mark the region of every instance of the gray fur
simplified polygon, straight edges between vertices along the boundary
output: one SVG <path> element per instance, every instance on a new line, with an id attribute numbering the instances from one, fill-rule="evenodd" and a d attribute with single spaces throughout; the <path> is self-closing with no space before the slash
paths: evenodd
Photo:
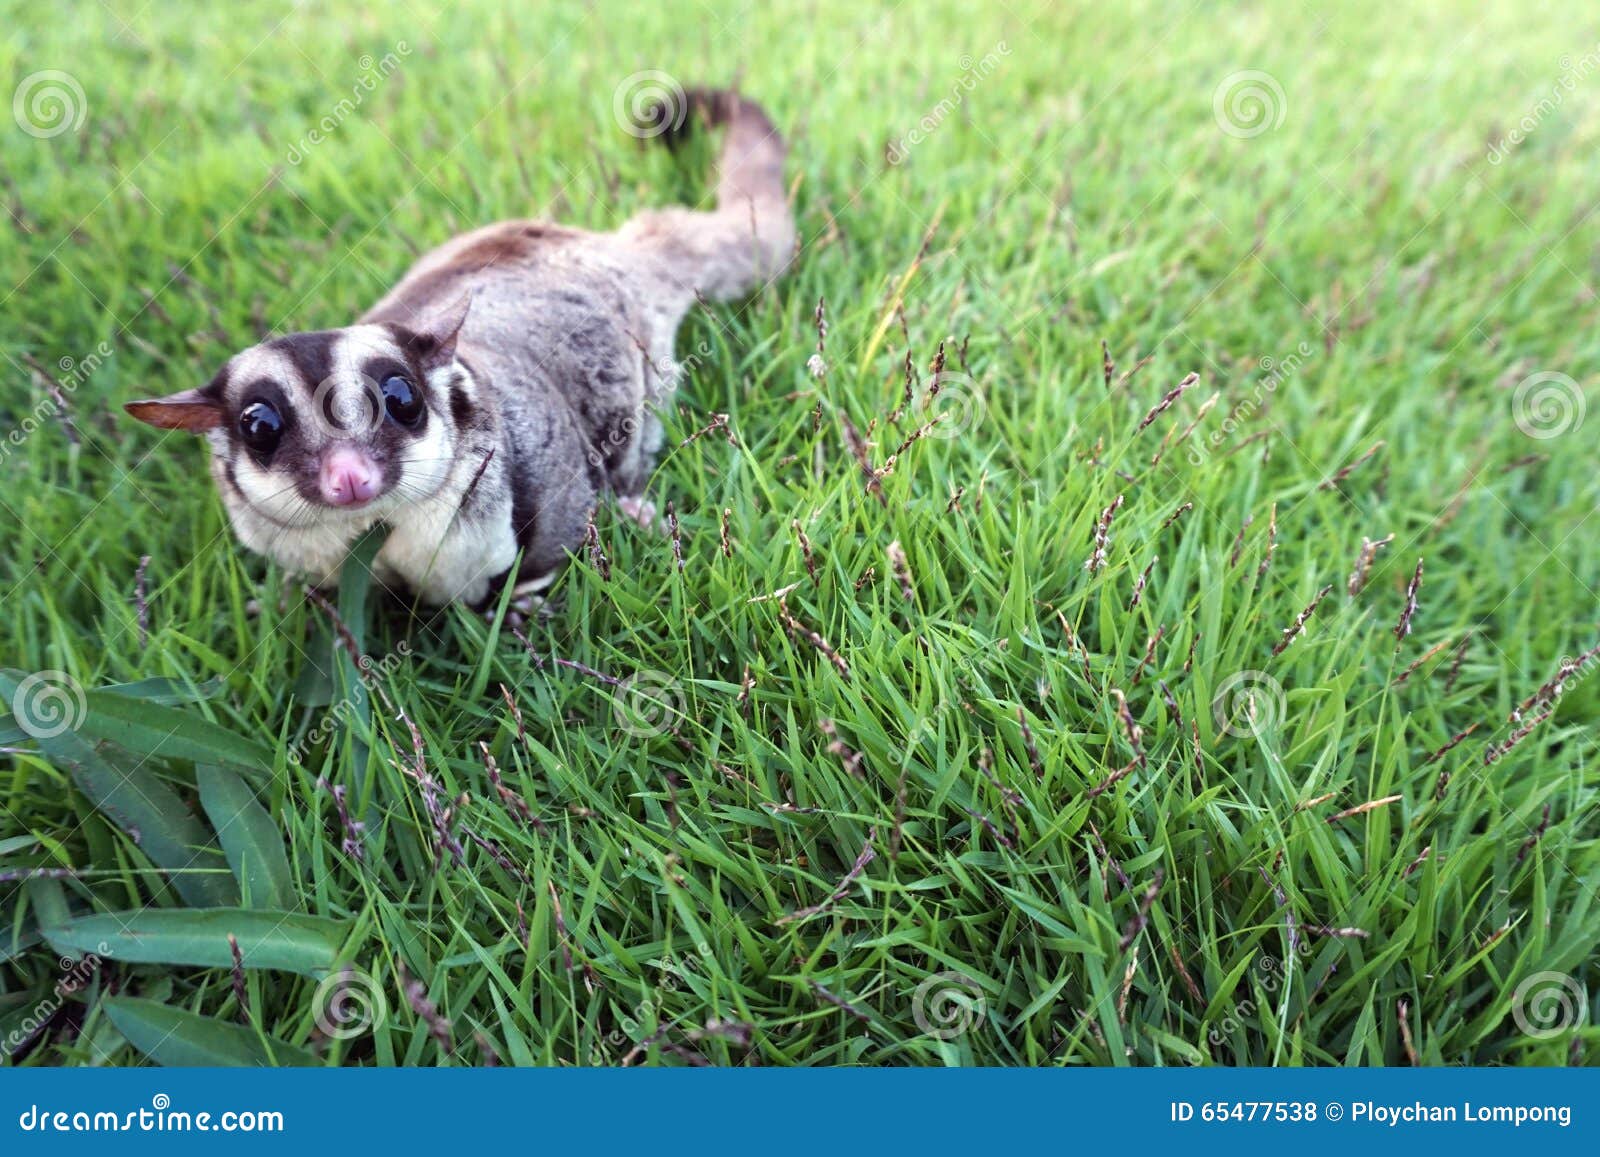
<path id="1" fill-rule="evenodd" d="M 598 495 L 610 489 L 637 510 L 663 435 L 656 413 L 677 386 L 673 350 L 678 325 L 699 296 L 724 301 L 749 292 L 786 267 L 796 236 L 782 181 L 783 141 L 759 107 L 728 93 L 696 92 L 684 97 L 706 120 L 727 126 L 714 211 L 674 208 L 643 212 L 612 233 L 595 233 L 533 221 L 502 222 L 453 239 L 424 257 L 353 328 L 274 340 L 237 355 L 206 389 L 129 407 L 146 421 L 201 430 L 194 406 L 215 405 L 213 472 L 236 531 L 244 544 L 321 583 L 333 578 L 347 547 L 375 521 L 393 528 L 377 562 L 380 575 L 403 583 L 430 602 L 481 602 L 521 549 L 520 579 L 532 587 L 547 585 L 569 550 L 580 544 Z M 357 437 L 391 486 L 360 509 L 291 505 L 271 490 L 305 491 L 303 472 L 328 446 L 350 438 L 348 429 L 303 419 L 330 399 L 354 414 L 384 357 L 404 360 L 424 384 L 428 420 L 420 433 L 396 432 L 390 422 Z M 236 436 L 237 412 L 264 389 L 269 382 L 297 418 L 292 438 L 265 469 L 253 461 Z"/>

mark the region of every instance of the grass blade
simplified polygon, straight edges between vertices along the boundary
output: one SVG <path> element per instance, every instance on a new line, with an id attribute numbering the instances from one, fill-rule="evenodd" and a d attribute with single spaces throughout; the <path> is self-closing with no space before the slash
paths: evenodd
<path id="1" fill-rule="evenodd" d="M 117 962 L 232 968 L 233 959 L 228 937 L 235 936 L 246 968 L 278 969 L 316 977 L 332 968 L 346 936 L 346 925 L 336 920 L 296 913 L 234 908 L 212 908 L 201 910 L 160 909 L 83 916 L 43 931 L 53 944 L 80 951 L 92 951 Z"/>
<path id="2" fill-rule="evenodd" d="M 282 834 L 251 788 L 237 773 L 222 767 L 201 764 L 196 770 L 202 805 L 214 828 L 246 902 L 252 907 L 287 910 L 300 907 L 295 897 L 294 878 L 287 859 Z"/>
<path id="3" fill-rule="evenodd" d="M 314 1066 L 320 1063 L 313 1054 L 271 1037 L 261 1035 L 248 1028 L 219 1021 L 143 999 L 127 997 L 105 997 L 100 1004 L 113 1024 L 134 1047 L 158 1064 L 166 1066 L 213 1067 Z"/>

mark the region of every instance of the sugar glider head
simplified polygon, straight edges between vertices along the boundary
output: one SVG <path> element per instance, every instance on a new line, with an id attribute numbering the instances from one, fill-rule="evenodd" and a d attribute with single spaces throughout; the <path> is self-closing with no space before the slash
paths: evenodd
<path id="1" fill-rule="evenodd" d="M 206 386 L 125 406 L 132 416 L 157 427 L 205 433 L 213 450 L 213 472 L 230 511 L 240 505 L 278 527 L 302 529 L 369 523 L 434 497 L 448 481 L 461 437 L 456 391 L 463 388 L 455 346 L 471 302 L 467 298 L 414 328 L 388 322 L 278 337 L 238 353 Z"/>

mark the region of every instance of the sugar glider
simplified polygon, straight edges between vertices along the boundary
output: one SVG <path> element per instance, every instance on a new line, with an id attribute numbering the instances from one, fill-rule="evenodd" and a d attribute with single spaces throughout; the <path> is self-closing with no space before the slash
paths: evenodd
<path id="1" fill-rule="evenodd" d="M 627 512 L 647 522 L 652 511 L 643 494 L 663 433 L 653 408 L 669 398 L 678 372 L 673 355 L 677 326 L 699 297 L 720 301 L 744 295 L 780 273 L 794 254 L 795 228 L 783 185 L 784 141 L 760 106 L 729 91 L 696 90 L 657 103 L 647 132 L 674 142 L 698 120 L 725 127 L 713 209 L 666 208 L 641 212 L 614 231 L 601 233 L 528 220 L 501 222 L 455 238 L 421 258 L 393 289 L 352 326 L 273 338 L 237 354 L 203 387 L 126 405 L 129 414 L 154 426 L 206 434 L 213 476 L 240 542 L 317 585 L 332 581 L 355 538 L 377 522 L 391 529 L 374 566 L 381 581 L 402 583 L 425 602 L 481 605 L 509 580 L 522 595 L 550 585 L 569 550 L 580 544 L 598 496 L 610 489 Z"/>

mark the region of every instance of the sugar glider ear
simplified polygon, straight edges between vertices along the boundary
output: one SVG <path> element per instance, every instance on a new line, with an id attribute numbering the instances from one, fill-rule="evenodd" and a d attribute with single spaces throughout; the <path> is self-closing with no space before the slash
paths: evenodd
<path id="1" fill-rule="evenodd" d="M 189 389 L 163 397 L 126 403 L 124 409 L 134 418 L 159 428 L 202 432 L 221 426 L 224 420 L 224 408 L 219 400 L 199 390 Z"/>
<path id="2" fill-rule="evenodd" d="M 448 308 L 429 319 L 425 326 L 413 334 L 409 344 L 411 350 L 426 371 L 444 367 L 454 358 L 459 335 L 472 305 L 473 295 L 469 290 Z"/>

